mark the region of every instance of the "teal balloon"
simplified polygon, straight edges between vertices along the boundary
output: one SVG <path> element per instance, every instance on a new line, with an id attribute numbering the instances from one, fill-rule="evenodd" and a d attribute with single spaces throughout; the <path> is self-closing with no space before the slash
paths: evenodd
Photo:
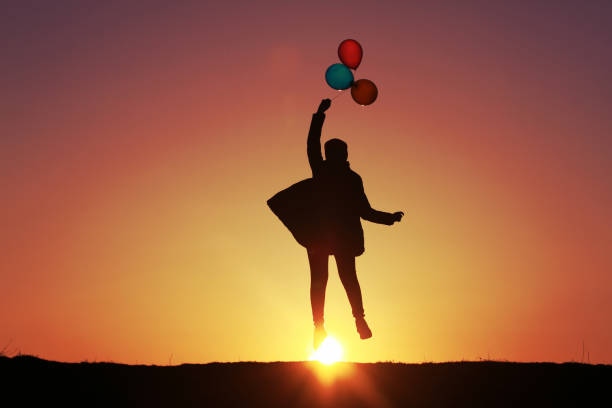
<path id="1" fill-rule="evenodd" d="M 345 65 L 341 63 L 337 63 L 330 66 L 326 71 L 325 75 L 325 79 L 328 85 L 332 88 L 338 90 L 344 90 L 349 88 L 354 81 L 353 75 L 350 69 Z"/>

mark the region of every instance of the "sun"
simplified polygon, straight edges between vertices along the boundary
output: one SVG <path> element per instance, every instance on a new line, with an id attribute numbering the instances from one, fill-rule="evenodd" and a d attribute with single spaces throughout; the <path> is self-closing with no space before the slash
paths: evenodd
<path id="1" fill-rule="evenodd" d="M 343 355 L 343 351 L 342 347 L 338 341 L 333 337 L 329 336 L 324 339 L 319 348 L 312 353 L 309 359 L 311 361 L 318 361 L 326 365 L 330 365 L 339 361 L 341 361 Z"/>

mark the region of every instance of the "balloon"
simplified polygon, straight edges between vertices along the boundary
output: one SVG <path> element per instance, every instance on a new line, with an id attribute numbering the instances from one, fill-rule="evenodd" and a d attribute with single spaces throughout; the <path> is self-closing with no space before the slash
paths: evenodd
<path id="1" fill-rule="evenodd" d="M 377 98 L 378 92 L 376 85 L 371 81 L 367 79 L 360 79 L 353 83 L 351 87 L 351 94 L 353 98 L 358 104 L 363 105 L 369 105 L 373 103 Z"/>
<path id="2" fill-rule="evenodd" d="M 363 55 L 363 51 L 361 45 L 356 41 L 352 39 L 347 39 L 342 41 L 338 49 L 338 54 L 340 61 L 348 67 L 352 69 L 356 69 L 360 64 Z"/>
<path id="3" fill-rule="evenodd" d="M 328 85 L 334 89 L 339 90 L 349 89 L 354 80 L 353 74 L 348 67 L 341 63 L 337 63 L 330 66 L 327 70 L 325 74 L 325 78 Z"/>

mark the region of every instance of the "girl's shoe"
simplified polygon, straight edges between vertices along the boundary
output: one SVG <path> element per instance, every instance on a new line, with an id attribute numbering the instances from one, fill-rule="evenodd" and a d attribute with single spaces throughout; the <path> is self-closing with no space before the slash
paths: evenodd
<path id="1" fill-rule="evenodd" d="M 372 337 L 372 333 L 367 323 L 364 318 L 365 317 L 359 317 L 355 319 L 356 327 L 361 339 L 367 339 Z"/>

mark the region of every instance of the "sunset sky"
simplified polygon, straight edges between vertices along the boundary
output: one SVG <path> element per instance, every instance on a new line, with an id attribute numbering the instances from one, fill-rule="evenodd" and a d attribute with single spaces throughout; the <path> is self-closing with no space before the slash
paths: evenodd
<path id="1" fill-rule="evenodd" d="M 583 343 L 591 362 L 612 363 L 612 2 L 606 1 L 480 1 L 456 2 L 305 2 L 3 1 L 0 14 L 0 348 L 61 361 L 91 360 L 154 364 L 249 360 L 307 360 L 313 342 L 307 254 L 265 204 L 279 190 L 310 176 L 305 150 L 309 121 L 320 100 L 338 94 L 324 83 L 325 68 L 338 61 L 337 46 L 345 38 L 355 38 L 365 52 L 355 77 L 373 80 L 380 92 L 375 104 L 361 108 L 347 94 L 334 99 L 323 130 L 323 141 L 336 136 L 348 142 L 351 167 L 361 175 L 373 208 L 407 213 L 401 223 L 390 227 L 363 222 L 367 252 L 356 260 L 366 313 L 375 337 L 360 341 L 332 258 L 326 308 L 326 328 L 344 345 L 346 360 L 419 362 L 486 358 L 519 361 L 581 361 Z"/>

